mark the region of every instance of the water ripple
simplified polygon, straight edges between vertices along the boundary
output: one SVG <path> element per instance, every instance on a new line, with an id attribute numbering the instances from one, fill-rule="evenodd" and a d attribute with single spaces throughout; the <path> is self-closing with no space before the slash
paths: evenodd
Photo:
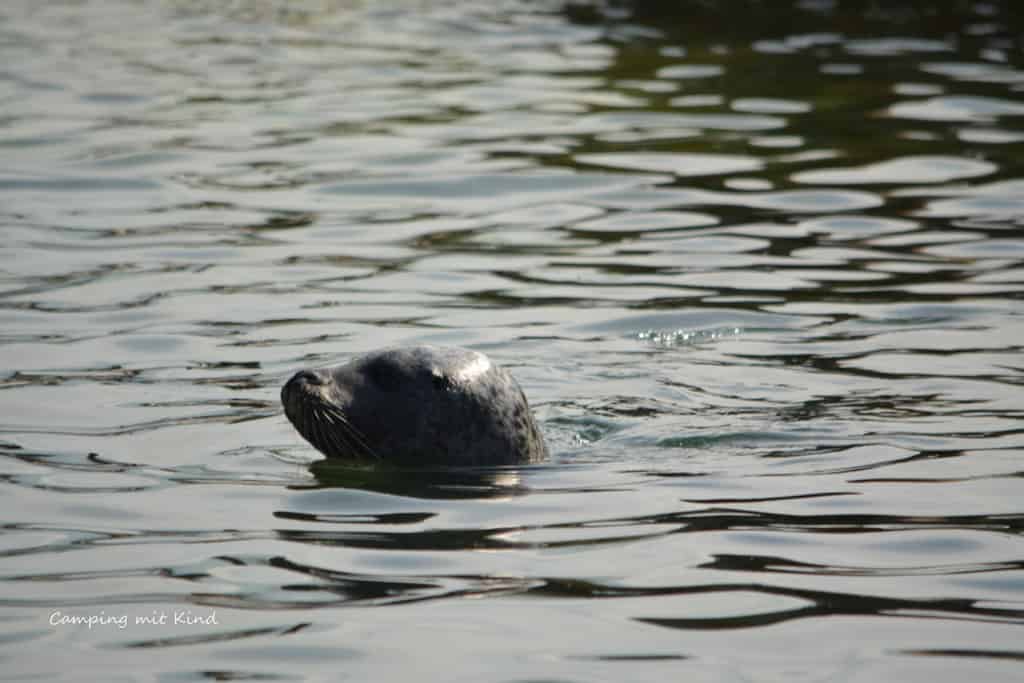
<path id="1" fill-rule="evenodd" d="M 588 679 L 671 680 L 681 672 L 706 680 L 785 678 L 987 680 L 1018 678 L 1024 567 L 1020 561 L 1024 278 L 1021 61 L 1014 45 L 1021 19 L 1006 3 L 875 3 L 870 13 L 846 3 L 743 3 L 742 17 L 713 3 L 407 2 L 9 2 L 0 6 L 0 150 L 0 224 L 0 487 L 8 503 L 0 533 L 7 678 L 208 678 L 405 680 L 443 653 L 447 679 Z M 323 461 L 279 414 L 279 385 L 298 367 L 335 364 L 379 347 L 429 343 L 482 349 L 519 378 L 553 451 L 549 463 L 516 469 L 407 471 Z"/>

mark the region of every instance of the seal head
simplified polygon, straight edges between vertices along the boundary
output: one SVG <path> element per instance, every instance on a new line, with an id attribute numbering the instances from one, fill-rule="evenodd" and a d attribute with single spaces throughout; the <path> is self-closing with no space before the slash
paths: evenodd
<path id="1" fill-rule="evenodd" d="M 328 458 L 384 462 L 405 466 L 476 466 L 522 464 L 544 460 L 548 451 L 522 391 L 513 377 L 479 352 L 453 347 L 422 346 L 387 349 L 368 354 L 336 367 L 300 370 L 282 387 L 281 396 L 286 416 L 301 435 Z"/>

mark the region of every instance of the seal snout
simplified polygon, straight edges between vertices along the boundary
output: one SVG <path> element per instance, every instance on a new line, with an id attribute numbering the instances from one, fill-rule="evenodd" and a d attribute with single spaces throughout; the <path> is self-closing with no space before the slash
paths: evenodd
<path id="1" fill-rule="evenodd" d="M 316 370 L 311 370 L 305 369 L 297 372 L 287 381 L 282 389 L 282 399 L 286 401 L 289 396 L 300 396 L 312 393 L 318 393 L 321 388 L 328 383 L 329 379 Z"/>
<path id="2" fill-rule="evenodd" d="M 290 419 L 299 412 L 301 404 L 308 400 L 312 396 L 320 395 L 323 387 L 328 383 L 328 378 L 314 370 L 300 370 L 291 377 L 283 386 L 281 392 L 281 400 Z"/>

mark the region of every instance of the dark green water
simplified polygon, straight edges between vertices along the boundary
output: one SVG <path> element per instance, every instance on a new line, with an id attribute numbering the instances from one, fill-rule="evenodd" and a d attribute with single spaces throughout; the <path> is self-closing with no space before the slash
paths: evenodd
<path id="1" fill-rule="evenodd" d="M 638 5 L 638 10 L 539 2 L 21 1 L 0 5 L 0 680 L 907 681 L 1020 680 L 1024 651 L 1024 236 L 1024 79 L 1020 11 L 1011 2 L 888 5 L 888 11 L 823 2 Z M 520 378 L 554 454 L 543 466 L 495 471 L 389 472 L 325 467 L 282 417 L 277 391 L 290 372 L 392 344 L 457 344 L 485 351 Z"/>

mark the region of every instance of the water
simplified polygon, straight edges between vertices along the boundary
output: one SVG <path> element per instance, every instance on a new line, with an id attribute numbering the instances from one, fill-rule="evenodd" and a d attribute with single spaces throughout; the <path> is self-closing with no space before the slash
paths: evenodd
<path id="1" fill-rule="evenodd" d="M 0 7 L 0 410 L 2 667 L 4 680 L 483 680 L 904 681 L 1019 680 L 1024 628 L 1024 422 L 1024 238 L 1024 80 L 1020 16 L 1007 1 L 923 16 L 911 5 L 865 19 L 822 3 L 745 17 L 703 4 L 660 16 L 644 3 L 635 17 L 558 3 L 181 1 L 40 3 L 16 0 Z M 457 344 L 483 350 L 515 373 L 529 396 L 555 455 L 543 466 L 492 471 L 398 473 L 326 467 L 283 419 L 276 395 L 296 367 L 332 363 L 390 344 Z"/>

